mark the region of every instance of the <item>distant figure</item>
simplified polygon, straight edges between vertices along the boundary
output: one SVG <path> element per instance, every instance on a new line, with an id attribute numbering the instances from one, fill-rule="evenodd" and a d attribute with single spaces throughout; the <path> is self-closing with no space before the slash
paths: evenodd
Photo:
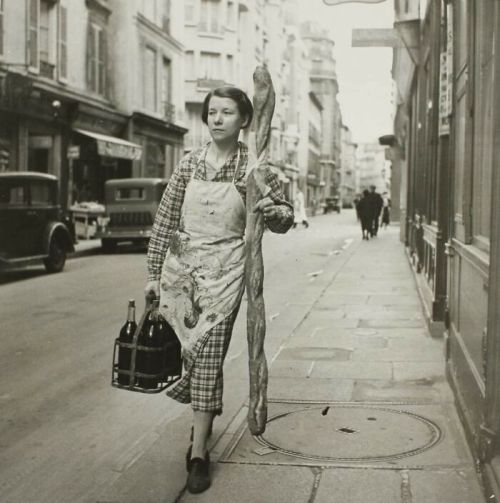
<path id="1" fill-rule="evenodd" d="M 298 223 L 302 223 L 305 228 L 310 227 L 308 222 L 305 208 L 305 204 L 303 192 L 298 188 L 294 201 L 294 221 L 293 228 L 296 228 Z"/>
<path id="2" fill-rule="evenodd" d="M 369 239 L 372 231 L 373 215 L 370 198 L 370 193 L 366 188 L 362 194 L 361 198 L 358 202 L 356 208 L 358 219 L 361 223 L 362 235 L 362 239 L 370 240 Z"/>
<path id="3" fill-rule="evenodd" d="M 382 228 L 385 224 L 386 229 L 390 222 L 390 210 L 391 202 L 386 191 L 382 195 L 383 202 L 382 213 L 381 226 Z"/>
<path id="4" fill-rule="evenodd" d="M 369 205 L 371 209 L 372 215 L 372 221 L 370 234 L 373 237 L 377 236 L 379 224 L 379 220 L 383 205 L 383 200 L 381 195 L 375 191 L 376 187 L 373 185 L 370 186 L 370 191 L 368 196 L 369 200 Z"/>

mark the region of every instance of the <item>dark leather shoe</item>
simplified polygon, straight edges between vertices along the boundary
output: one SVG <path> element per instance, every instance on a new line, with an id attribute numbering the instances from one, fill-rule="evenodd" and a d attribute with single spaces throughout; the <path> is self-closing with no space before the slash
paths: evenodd
<path id="1" fill-rule="evenodd" d="M 208 451 L 207 452 L 204 459 L 196 457 L 189 461 L 188 476 L 186 485 L 187 489 L 190 493 L 195 494 L 203 492 L 209 488 L 211 484 L 210 471 L 210 461 Z"/>

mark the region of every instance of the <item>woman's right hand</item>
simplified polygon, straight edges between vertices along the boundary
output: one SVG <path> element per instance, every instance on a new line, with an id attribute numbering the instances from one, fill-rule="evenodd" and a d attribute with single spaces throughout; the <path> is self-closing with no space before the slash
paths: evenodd
<path id="1" fill-rule="evenodd" d="M 144 291 L 146 297 L 155 295 L 154 296 L 154 298 L 159 299 L 160 297 L 160 281 L 158 280 L 154 280 L 152 281 L 148 281 L 146 284 Z"/>

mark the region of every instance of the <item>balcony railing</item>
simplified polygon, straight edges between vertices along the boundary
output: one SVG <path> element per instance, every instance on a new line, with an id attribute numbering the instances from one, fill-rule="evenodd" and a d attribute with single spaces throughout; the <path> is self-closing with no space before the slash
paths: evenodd
<path id="1" fill-rule="evenodd" d="M 45 61 L 40 61 L 39 75 L 50 79 L 54 79 L 54 77 L 55 65 L 52 64 Z"/>
<path id="2" fill-rule="evenodd" d="M 169 102 L 163 102 L 163 113 L 164 119 L 168 122 L 174 123 L 175 121 L 175 105 Z"/>

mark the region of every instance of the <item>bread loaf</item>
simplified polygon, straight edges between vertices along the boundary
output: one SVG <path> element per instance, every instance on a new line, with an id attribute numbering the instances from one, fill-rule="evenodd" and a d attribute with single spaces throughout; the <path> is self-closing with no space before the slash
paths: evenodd
<path id="1" fill-rule="evenodd" d="M 246 253 L 245 276 L 248 303 L 247 314 L 247 337 L 249 353 L 249 378 L 250 384 L 249 397 L 248 425 L 252 435 L 259 435 L 264 432 L 267 420 L 267 393 L 268 371 L 264 348 L 264 343 L 266 332 L 265 308 L 263 294 L 264 267 L 262 252 L 262 239 L 264 228 L 264 221 L 262 213 L 253 211 L 255 204 L 266 194 L 265 181 L 262 170 L 258 166 L 248 175 L 246 201 L 247 210 L 246 231 Z M 259 158 L 268 146 L 275 103 L 275 95 L 270 75 L 265 67 L 257 67 L 253 75 L 255 91 L 254 98 L 254 124 L 256 135 L 256 151 Z"/>

